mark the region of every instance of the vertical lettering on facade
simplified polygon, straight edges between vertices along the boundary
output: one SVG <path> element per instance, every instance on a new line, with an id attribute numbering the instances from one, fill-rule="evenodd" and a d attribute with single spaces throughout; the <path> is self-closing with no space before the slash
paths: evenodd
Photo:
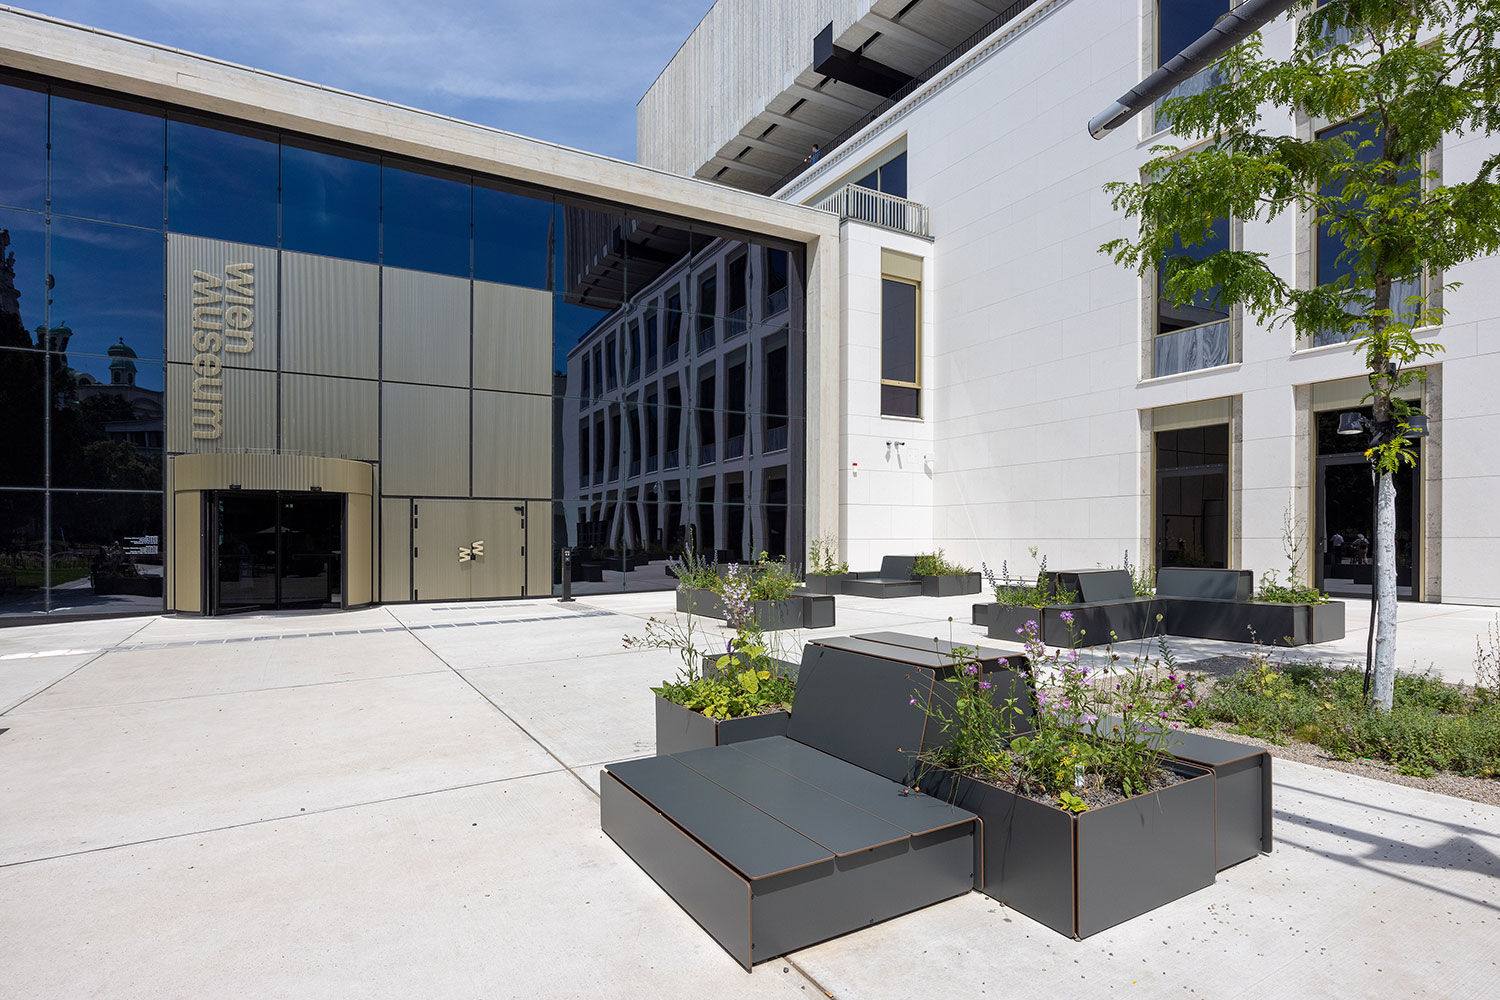
<path id="1" fill-rule="evenodd" d="M 192 271 L 192 338 L 194 375 L 191 392 L 191 437 L 196 440 L 216 440 L 222 437 L 224 388 L 222 351 L 248 355 L 254 348 L 254 264 L 248 263 L 228 264 L 222 277 L 197 270 Z"/>

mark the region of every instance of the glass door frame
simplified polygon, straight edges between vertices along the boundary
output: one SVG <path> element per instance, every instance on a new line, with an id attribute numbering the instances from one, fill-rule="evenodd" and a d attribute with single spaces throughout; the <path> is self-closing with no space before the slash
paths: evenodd
<path id="1" fill-rule="evenodd" d="M 1359 452 L 1318 454 L 1315 460 L 1314 500 L 1316 535 L 1312 553 L 1314 566 L 1314 586 L 1326 592 L 1326 558 L 1331 536 L 1327 521 L 1328 494 L 1326 473 L 1330 466 L 1361 466 L 1369 471 L 1371 463 Z M 1410 582 L 1407 586 L 1408 593 L 1402 594 L 1398 579 L 1397 601 L 1422 601 L 1423 529 L 1423 500 L 1421 487 L 1425 458 L 1425 449 L 1420 452 L 1416 466 L 1412 470 L 1415 486 L 1410 497 L 1412 516 L 1410 554 Z M 1376 489 L 1372 476 L 1371 488 L 1372 502 L 1370 514 L 1371 531 L 1370 540 L 1373 553 L 1375 522 L 1373 499 Z M 1370 594 L 1340 593 L 1336 597 L 1369 598 Z M 1399 534 L 1400 502 L 1402 498 L 1398 496 L 1397 529 Z M 1371 582 L 1370 593 L 1375 590 Z"/>
<path id="2" fill-rule="evenodd" d="M 339 598 L 337 605 L 323 605 L 328 609 L 337 608 L 341 610 L 348 608 L 348 531 L 349 527 L 348 494 L 317 491 L 220 489 L 203 491 L 203 519 L 204 531 L 202 551 L 203 605 L 206 615 L 215 616 L 257 612 L 306 609 L 307 605 L 300 604 L 292 608 L 285 607 L 282 600 L 282 581 L 284 553 L 282 539 L 282 502 L 284 497 L 338 498 L 340 523 Z M 236 497 L 271 497 L 276 514 L 277 553 L 275 578 L 276 598 L 274 603 L 225 609 L 220 605 L 219 550 L 220 528 L 218 502 L 221 495 Z"/>

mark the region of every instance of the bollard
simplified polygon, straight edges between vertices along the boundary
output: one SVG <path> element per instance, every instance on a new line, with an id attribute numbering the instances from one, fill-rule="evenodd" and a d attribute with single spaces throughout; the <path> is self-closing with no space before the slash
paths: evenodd
<path id="1" fill-rule="evenodd" d="M 572 574 L 572 549 L 565 546 L 562 550 L 562 589 L 560 602 L 566 603 L 574 600 L 571 594 Z"/>

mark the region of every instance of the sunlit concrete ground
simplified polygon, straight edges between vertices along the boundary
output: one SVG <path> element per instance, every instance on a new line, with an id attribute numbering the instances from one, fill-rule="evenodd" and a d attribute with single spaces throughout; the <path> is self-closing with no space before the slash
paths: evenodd
<path id="1" fill-rule="evenodd" d="M 1083 942 L 1072 942 L 974 893 L 744 972 L 598 830 L 597 772 L 602 763 L 653 751 L 651 686 L 678 669 L 673 653 L 622 649 L 620 637 L 671 611 L 671 594 L 635 593 L 578 600 L 471 604 L 217 619 L 153 618 L 0 629 L 0 997 L 548 997 L 931 996 L 1500 997 L 1500 809 L 1279 760 L 1276 764 L 1277 851 L 1222 873 L 1217 885 Z M 1403 604 L 1399 661 L 1463 678 L 1493 610 Z M 838 597 L 839 627 L 800 637 L 884 629 L 976 641 L 967 598 L 879 600 Z M 1363 657 L 1362 607 L 1350 605 L 1351 634 L 1334 652 Z M 1192 644 L 1185 657 L 1220 655 L 1227 644 Z"/>

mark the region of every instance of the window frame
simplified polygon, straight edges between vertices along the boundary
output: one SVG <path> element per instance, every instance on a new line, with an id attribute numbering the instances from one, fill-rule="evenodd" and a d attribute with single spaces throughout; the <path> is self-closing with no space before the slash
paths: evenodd
<path id="1" fill-rule="evenodd" d="M 922 363 L 923 349 L 923 290 L 921 281 L 888 273 L 881 273 L 882 291 L 880 369 L 879 383 L 882 388 L 886 386 L 915 389 L 919 395 L 915 414 L 886 413 L 882 394 L 881 417 L 921 420 L 923 409 L 921 402 L 923 367 Z M 914 381 L 906 381 L 886 378 L 884 374 L 885 366 L 885 326 L 884 291 L 886 281 L 911 286 L 915 291 L 913 307 L 913 327 Z"/>

